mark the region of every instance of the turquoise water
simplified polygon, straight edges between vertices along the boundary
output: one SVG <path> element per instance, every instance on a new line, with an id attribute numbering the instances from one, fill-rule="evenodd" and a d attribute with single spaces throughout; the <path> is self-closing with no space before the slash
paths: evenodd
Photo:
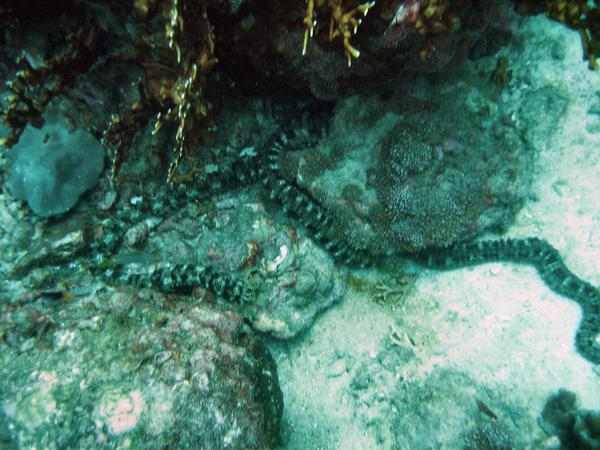
<path id="1" fill-rule="evenodd" d="M 315 4 L 314 22 L 301 22 L 311 2 L 201 2 L 138 2 L 126 8 L 110 3 L 67 3 L 33 13 L 29 2 L 0 9 L 4 31 L 0 71 L 7 84 L 3 87 L 0 222 L 0 375 L 0 448 L 379 448 L 414 449 L 597 448 L 599 440 L 600 377 L 599 210 L 600 85 L 597 71 L 588 70 L 578 32 L 542 16 L 517 16 L 511 2 L 461 7 L 456 2 L 417 23 L 421 2 L 365 3 L 344 19 L 331 13 L 329 3 Z M 348 40 L 340 34 L 347 18 L 361 18 Z"/>

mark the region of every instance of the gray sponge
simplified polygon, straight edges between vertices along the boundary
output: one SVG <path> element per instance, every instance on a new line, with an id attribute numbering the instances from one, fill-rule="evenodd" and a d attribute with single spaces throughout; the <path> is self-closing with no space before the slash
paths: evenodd
<path id="1" fill-rule="evenodd" d="M 47 122 L 41 130 L 28 126 L 20 138 L 19 143 L 12 148 L 8 155 L 11 165 L 11 175 L 8 186 L 15 197 L 27 201 L 32 210 L 39 216 L 48 217 L 62 213 L 72 208 L 84 192 L 96 185 L 104 167 L 104 150 L 101 144 L 88 132 L 80 129 L 70 134 L 57 120 Z"/>

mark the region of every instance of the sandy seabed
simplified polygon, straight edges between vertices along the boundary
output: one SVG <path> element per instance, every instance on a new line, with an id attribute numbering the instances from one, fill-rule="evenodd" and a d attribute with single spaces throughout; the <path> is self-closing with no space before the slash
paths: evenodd
<path id="1" fill-rule="evenodd" d="M 494 412 L 512 436 L 517 449 L 548 438 L 537 423 L 547 397 L 562 387 L 577 393 L 582 408 L 600 409 L 600 371 L 574 351 L 574 335 L 581 317 L 578 304 L 549 290 L 531 267 L 506 263 L 494 263 L 447 272 L 422 271 L 412 292 L 398 304 L 382 306 L 350 289 L 344 300 L 320 316 L 310 331 L 292 342 L 270 344 L 276 359 L 285 402 L 285 448 L 407 448 L 464 448 L 465 437 L 481 415 L 475 400 L 481 400 Z M 523 90 L 548 85 L 559 89 L 568 100 L 567 109 L 551 137 L 541 133 L 531 141 L 538 152 L 531 195 L 506 237 L 541 237 L 558 249 L 570 270 L 597 287 L 600 283 L 600 154 L 600 73 L 586 69 L 578 35 L 540 16 L 526 21 L 518 33 L 527 34 L 527 47 L 509 47 L 499 51 L 510 58 L 514 79 L 499 101 L 517 103 Z M 376 279 L 381 275 L 372 270 L 364 276 Z"/>

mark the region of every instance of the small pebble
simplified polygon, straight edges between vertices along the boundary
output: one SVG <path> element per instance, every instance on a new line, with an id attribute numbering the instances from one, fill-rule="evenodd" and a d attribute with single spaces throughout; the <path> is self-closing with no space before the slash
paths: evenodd
<path id="1" fill-rule="evenodd" d="M 342 359 L 338 359 L 338 360 L 334 362 L 331 369 L 328 373 L 327 375 L 329 378 L 333 378 L 341 376 L 342 374 L 346 372 L 346 365 L 344 360 Z"/>

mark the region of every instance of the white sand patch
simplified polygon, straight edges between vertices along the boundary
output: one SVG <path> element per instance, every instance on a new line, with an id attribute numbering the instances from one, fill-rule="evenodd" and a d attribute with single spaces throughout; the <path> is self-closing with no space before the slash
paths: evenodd
<path id="1" fill-rule="evenodd" d="M 295 342 L 274 346 L 285 402 L 286 448 L 386 448 L 392 441 L 373 424 L 393 417 L 393 407 L 377 409 L 376 400 L 364 405 L 351 396 L 351 384 L 359 366 L 367 364 L 387 347 L 392 326 L 398 326 L 414 343 L 414 358 L 394 374 L 399 385 L 425 379 L 431 372 L 448 369 L 467 374 L 473 382 L 490 389 L 521 408 L 521 423 L 536 427 L 536 420 L 548 396 L 561 387 L 574 391 L 579 397 L 583 408 L 600 409 L 600 370 L 579 355 L 574 348 L 574 337 L 580 318 L 580 307 L 571 300 L 556 294 L 546 287 L 532 267 L 498 263 L 446 272 L 425 271 L 412 294 L 394 311 L 352 293 L 340 304 L 323 314 L 303 338 Z M 595 285 L 600 284 L 600 114 L 589 112 L 596 107 L 600 112 L 600 73 L 589 71 L 582 59 L 578 34 L 540 17 L 528 21 L 522 30 L 528 45 L 510 55 L 517 90 L 551 85 L 559 88 L 569 100 L 568 109 L 551 139 L 546 136 L 534 136 L 531 145 L 540 150 L 531 197 L 507 235 L 511 237 L 536 236 L 545 239 L 558 250 L 569 268 L 577 275 Z M 395 385 L 381 393 L 381 404 L 388 402 Z M 517 93 L 504 96 L 504 101 L 516 101 Z M 375 379 L 369 382 L 385 390 L 385 384 Z"/>

